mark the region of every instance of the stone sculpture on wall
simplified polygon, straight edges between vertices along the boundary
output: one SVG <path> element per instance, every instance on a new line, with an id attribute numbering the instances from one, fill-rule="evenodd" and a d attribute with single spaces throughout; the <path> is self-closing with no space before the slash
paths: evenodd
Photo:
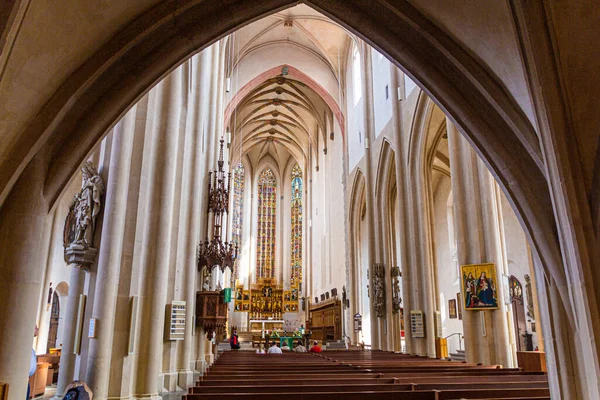
<path id="1" fill-rule="evenodd" d="M 524 278 L 526 283 L 526 287 L 527 309 L 527 313 L 528 317 L 534 320 L 535 320 L 535 314 L 534 312 L 533 297 L 531 279 L 529 275 L 525 275 Z"/>
<path id="2" fill-rule="evenodd" d="M 399 279 L 401 275 L 400 269 L 398 266 L 394 266 L 391 271 L 392 283 L 392 303 L 393 313 L 396 314 L 400 312 L 401 308 L 402 300 L 400 296 L 400 283 Z"/>
<path id="3" fill-rule="evenodd" d="M 377 317 L 384 318 L 385 316 L 385 270 L 383 264 L 373 264 L 373 294 L 371 298 L 374 303 L 374 307 Z"/>
<path id="4" fill-rule="evenodd" d="M 79 193 L 76 194 L 66 219 L 63 236 L 63 243 L 65 251 L 65 261 L 70 264 L 75 264 L 83 268 L 88 268 L 94 261 L 98 250 L 93 248 L 93 243 L 96 220 L 101 208 L 101 197 L 104 193 L 105 186 L 103 180 L 92 163 L 87 161 L 82 168 L 82 187 Z"/>

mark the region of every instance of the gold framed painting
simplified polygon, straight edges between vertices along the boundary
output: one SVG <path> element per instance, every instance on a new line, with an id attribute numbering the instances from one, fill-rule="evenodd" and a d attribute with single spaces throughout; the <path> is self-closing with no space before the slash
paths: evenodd
<path id="1" fill-rule="evenodd" d="M 448 301 L 448 305 L 449 319 L 456 319 L 457 317 L 456 299 L 451 299 L 449 300 Z"/>
<path id="2" fill-rule="evenodd" d="M 462 289 L 464 296 L 463 302 L 464 310 L 492 310 L 498 308 L 497 282 L 495 264 L 491 263 L 484 263 L 480 264 L 461 265 Z"/>

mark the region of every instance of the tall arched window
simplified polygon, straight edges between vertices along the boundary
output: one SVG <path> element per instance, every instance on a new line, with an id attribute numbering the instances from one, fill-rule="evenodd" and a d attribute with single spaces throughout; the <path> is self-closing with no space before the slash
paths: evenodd
<path id="1" fill-rule="evenodd" d="M 362 70 L 361 66 L 360 53 L 357 45 L 353 47 L 352 59 L 352 63 L 353 101 L 355 108 L 362 96 Z"/>
<path id="2" fill-rule="evenodd" d="M 302 171 L 297 163 L 292 170 L 291 191 L 291 288 L 298 288 L 302 280 L 302 241 L 303 237 L 302 226 L 303 213 L 302 206 L 302 192 L 303 186 Z"/>
<path id="3" fill-rule="evenodd" d="M 241 251 L 242 226 L 243 214 L 243 200 L 244 190 L 245 172 L 243 164 L 239 163 L 234 170 L 234 182 L 232 224 L 232 240 L 238 247 Z M 239 277 L 238 260 L 235 261 L 231 279 L 233 285 Z"/>
<path id="4" fill-rule="evenodd" d="M 265 277 L 269 278 L 274 277 L 275 257 L 275 238 L 276 216 L 276 182 L 275 177 L 271 169 L 267 167 L 260 173 L 258 181 L 258 224 L 257 247 L 257 269 L 258 267 L 257 277 Z"/>

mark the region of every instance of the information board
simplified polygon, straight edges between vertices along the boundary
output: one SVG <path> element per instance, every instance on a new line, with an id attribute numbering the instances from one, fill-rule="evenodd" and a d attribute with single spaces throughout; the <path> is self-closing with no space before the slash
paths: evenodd
<path id="1" fill-rule="evenodd" d="M 165 331 L 165 340 L 182 340 L 184 339 L 186 323 L 186 301 L 173 301 L 172 303 L 167 305 L 167 315 Z"/>
<path id="2" fill-rule="evenodd" d="M 410 315 L 411 313 L 411 333 L 413 338 L 424 338 L 425 336 L 424 315 L 422 310 L 411 310 Z"/>

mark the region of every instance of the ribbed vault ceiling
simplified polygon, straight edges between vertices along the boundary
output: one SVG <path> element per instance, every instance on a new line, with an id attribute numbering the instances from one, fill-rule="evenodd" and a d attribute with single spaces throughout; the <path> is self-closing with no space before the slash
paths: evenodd
<path id="1" fill-rule="evenodd" d="M 314 91 L 298 79 L 293 79 L 283 74 L 265 81 L 256 87 L 240 101 L 232 113 L 228 125 L 232 134 L 233 155 L 235 159 L 247 154 L 256 164 L 268 154 L 281 166 L 285 165 L 290 156 L 303 164 L 311 151 L 316 152 L 322 145 L 331 111 L 324 100 Z M 302 57 L 314 60 L 314 68 L 329 71 L 339 82 L 344 66 L 344 58 L 353 36 L 335 22 L 305 5 L 298 5 L 252 23 L 235 32 L 228 43 L 227 53 L 228 76 L 235 76 L 236 69 L 245 61 L 247 56 L 255 52 L 269 50 L 260 54 L 263 60 L 269 64 L 264 58 L 275 54 L 283 48 L 288 49 Z M 309 77 L 315 70 L 303 70 Z M 329 93 L 335 98 L 339 98 L 339 93 Z M 320 133 L 321 145 L 317 145 Z"/>
<path id="2" fill-rule="evenodd" d="M 304 83 L 283 76 L 279 76 L 267 80 L 258 86 L 242 99 L 232 114 L 229 126 L 232 133 L 233 155 L 244 154 L 249 154 L 252 159 L 259 160 L 269 153 L 283 166 L 291 154 L 299 162 L 306 160 L 310 150 L 316 151 L 319 132 L 325 132 L 326 116 L 331 113 L 327 105 L 322 98 Z"/>

